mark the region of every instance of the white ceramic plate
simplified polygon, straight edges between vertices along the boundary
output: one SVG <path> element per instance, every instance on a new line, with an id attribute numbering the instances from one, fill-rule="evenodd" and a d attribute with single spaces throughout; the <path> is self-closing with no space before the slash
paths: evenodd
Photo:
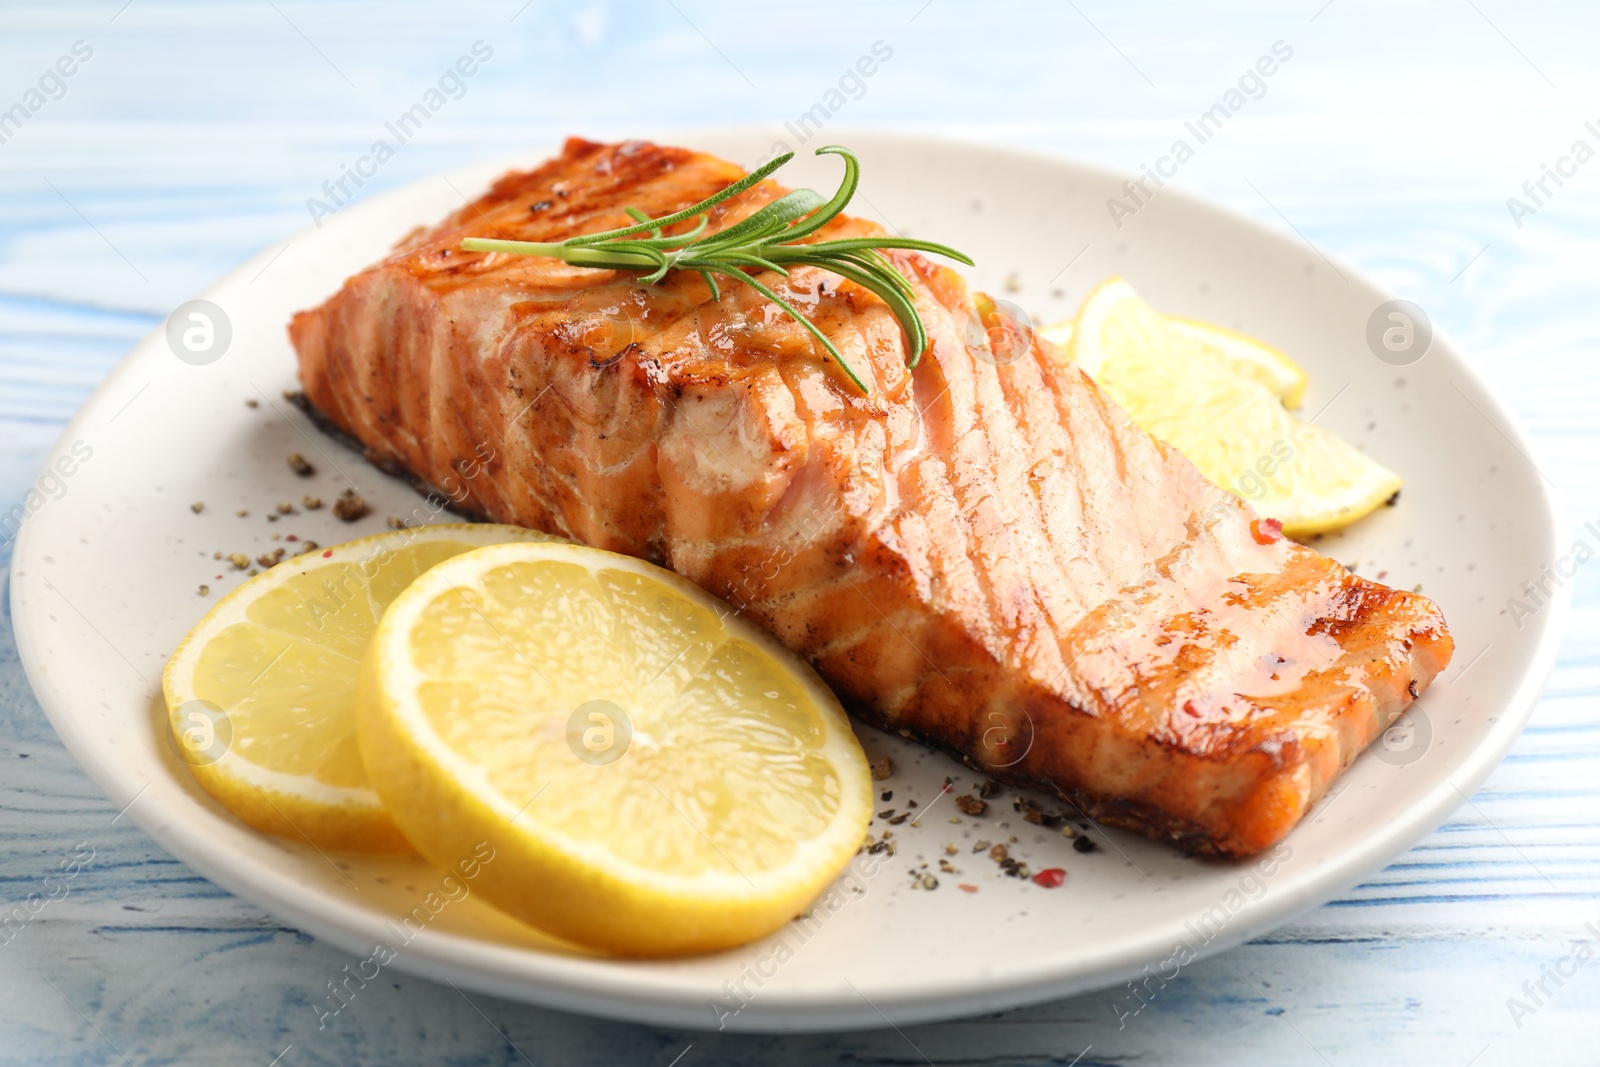
<path id="1" fill-rule="evenodd" d="M 1457 640 L 1457 659 L 1411 715 L 1414 728 L 1364 755 L 1264 868 L 1200 862 L 1124 833 L 1091 834 L 1102 846 L 1089 854 L 1013 814 L 1005 793 L 985 819 L 956 823 L 950 798 L 898 831 L 899 852 L 813 921 L 732 953 L 675 962 L 621 962 L 571 953 L 469 898 L 443 909 L 391 965 L 488 993 L 634 1021 L 751 1030 L 866 1028 L 989 1011 L 1107 985 L 1227 947 L 1274 927 L 1353 886 L 1442 822 L 1484 779 L 1518 735 L 1554 659 L 1564 602 L 1515 624 L 1503 605 L 1559 553 L 1556 511 L 1522 431 L 1444 336 L 1411 366 L 1390 365 L 1368 350 L 1368 319 L 1388 295 L 1299 241 L 1166 189 L 1117 229 L 1105 201 L 1122 193 L 1122 177 L 1057 159 L 902 135 L 831 133 L 862 156 L 865 180 L 853 209 L 964 249 L 976 258 L 975 282 L 1050 321 L 1069 315 L 1094 282 L 1121 272 L 1158 307 L 1245 330 L 1290 351 L 1312 375 L 1304 409 L 1406 476 L 1401 501 L 1318 547 L 1398 587 L 1420 586 L 1440 603 Z M 385 516 L 410 514 L 419 498 L 320 434 L 280 396 L 296 379 L 284 326 L 292 311 L 318 303 L 415 225 L 435 221 L 510 165 L 538 162 L 554 145 L 377 196 L 258 256 L 205 293 L 232 322 L 229 348 L 203 366 L 177 359 L 164 331 L 153 333 L 107 378 L 68 428 L 52 460 L 67 469 L 22 531 L 14 551 L 12 601 L 23 664 L 56 730 L 87 772 L 152 838 L 216 883 L 363 959 L 438 881 L 420 862 L 326 855 L 243 828 L 199 789 L 163 739 L 158 676 L 174 644 L 239 576 L 211 553 L 268 550 L 283 533 L 328 543 L 381 529 Z M 952 761 L 863 728 L 869 754 L 894 754 L 893 808 L 933 801 L 948 774 L 964 789 L 973 777 Z M 373 517 L 348 527 L 321 511 L 266 521 L 274 504 L 314 492 L 330 500 L 349 477 L 375 506 Z M 783 131 L 746 130 L 681 133 L 682 141 L 750 165 L 767 156 Z M 1070 874 L 1056 890 L 1005 877 L 973 844 L 1014 835 L 1013 851 L 1034 869 L 1061 866 Z M 831 191 L 840 164 L 804 154 L 779 178 Z M 937 890 L 913 889 L 909 867 L 944 857 L 947 842 L 959 847 Z M 320 470 L 307 482 L 286 469 L 286 453 L 304 452 Z"/>

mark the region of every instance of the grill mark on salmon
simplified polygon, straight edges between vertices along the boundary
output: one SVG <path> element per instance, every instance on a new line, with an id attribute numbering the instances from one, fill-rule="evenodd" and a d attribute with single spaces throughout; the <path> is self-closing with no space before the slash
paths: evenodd
<path id="1" fill-rule="evenodd" d="M 875 295 L 810 266 L 772 283 L 834 341 L 872 389 L 862 397 L 803 329 L 748 287 L 729 282 L 715 303 L 701 278 L 680 272 L 649 288 L 622 273 L 576 269 L 552 260 L 459 251 L 466 235 L 546 241 L 628 224 L 627 204 L 659 216 L 695 203 L 743 176 L 735 165 L 697 152 L 637 142 L 606 146 L 573 138 L 555 160 L 500 178 L 484 196 L 416 234 L 289 326 L 307 403 L 321 421 L 358 442 L 374 463 L 448 492 L 461 510 L 660 562 L 731 602 L 811 661 L 861 718 L 946 750 L 993 777 L 1054 791 L 1094 817 L 1208 856 L 1248 856 L 1283 838 L 1357 754 L 1414 700 L 1448 662 L 1454 646 L 1438 609 L 1427 599 L 1370 582 L 1298 544 L 1254 542 L 1251 508 L 1208 483 L 1181 455 L 1142 432 L 1050 344 L 1026 334 L 1000 356 L 963 278 L 910 252 L 887 253 L 912 283 L 932 347 L 910 372 L 898 323 Z M 711 229 L 726 227 L 784 192 L 769 181 L 712 211 Z M 840 216 L 819 237 L 881 233 L 873 223 Z"/>

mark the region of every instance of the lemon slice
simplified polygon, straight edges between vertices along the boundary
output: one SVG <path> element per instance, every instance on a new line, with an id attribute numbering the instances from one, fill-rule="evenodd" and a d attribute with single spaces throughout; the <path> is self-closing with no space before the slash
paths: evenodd
<path id="1" fill-rule="evenodd" d="M 1070 354 L 1072 339 L 1075 329 L 1075 319 L 1068 319 L 1042 328 L 1039 332 L 1041 336 L 1053 343 L 1065 353 Z"/>
<path id="2" fill-rule="evenodd" d="M 872 803 L 869 765 L 837 700 L 810 668 L 717 600 L 680 577 L 637 559 L 568 544 L 518 544 L 484 548 L 455 558 L 423 575 L 392 604 L 378 628 L 363 670 L 359 698 L 360 746 L 369 774 L 394 819 L 420 853 L 442 867 L 486 856 L 474 889 L 506 912 L 570 941 L 619 954 L 652 956 L 719 950 L 760 937 L 792 918 L 832 880 L 863 842 Z"/>
<path id="3" fill-rule="evenodd" d="M 1270 390 L 1289 408 L 1298 408 L 1302 401 L 1309 380 L 1304 371 L 1280 350 L 1248 336 L 1207 322 L 1174 316 L 1164 316 L 1165 321 L 1175 331 L 1193 342 L 1192 355 L 1235 374 L 1258 382 Z M 1070 352 L 1077 320 L 1068 319 L 1043 328 L 1038 332 L 1064 352 Z"/>
<path id="4" fill-rule="evenodd" d="M 1224 365 L 1238 375 L 1255 381 L 1267 388 L 1288 408 L 1299 408 L 1309 381 L 1304 371 L 1279 349 L 1248 336 L 1207 322 L 1173 316 L 1164 316 L 1171 329 L 1190 340 L 1206 359 Z"/>
<path id="5" fill-rule="evenodd" d="M 1299 538 L 1344 527 L 1375 509 L 1399 491 L 1401 479 L 1328 430 L 1294 417 L 1266 384 L 1205 353 L 1194 332 L 1178 327 L 1148 306 L 1122 278 L 1112 278 L 1095 288 L 1080 310 L 1071 339 L 1071 356 L 1141 428 L 1181 451 L 1210 481 L 1250 502 L 1259 514 L 1281 521 L 1284 533 Z"/>
<path id="6" fill-rule="evenodd" d="M 163 686 L 175 748 L 204 788 L 244 822 L 260 830 L 338 850 L 404 851 L 408 848 L 367 781 L 356 744 L 355 694 L 361 656 L 385 606 L 418 575 L 445 559 L 482 546 L 512 540 L 549 540 L 548 536 L 508 525 L 444 524 L 390 532 L 287 559 L 250 580 L 222 599 L 184 639 L 164 670 Z"/>

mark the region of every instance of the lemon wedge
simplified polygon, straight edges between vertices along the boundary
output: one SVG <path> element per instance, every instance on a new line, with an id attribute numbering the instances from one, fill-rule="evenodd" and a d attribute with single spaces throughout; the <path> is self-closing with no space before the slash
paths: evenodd
<path id="1" fill-rule="evenodd" d="M 249 580 L 221 600 L 184 639 L 164 670 L 163 686 L 174 746 L 202 786 L 249 826 L 332 850 L 405 851 L 409 849 L 369 784 L 356 745 L 355 695 L 361 657 L 385 607 L 419 574 L 443 560 L 475 548 L 500 542 L 549 540 L 548 536 L 515 527 L 480 524 L 444 524 L 394 531 L 289 558 Z"/>
<path id="2" fill-rule="evenodd" d="M 360 748 L 371 779 L 399 828 L 423 855 L 441 867 L 488 855 L 474 888 L 500 909 L 569 941 L 618 954 L 656 956 L 718 950 L 759 938 L 792 918 L 834 878 L 863 842 L 871 807 L 870 767 L 837 700 L 811 669 L 720 601 L 670 572 L 633 558 L 568 544 L 507 544 L 462 554 L 424 574 L 388 608 L 367 654 L 359 692 Z"/>
<path id="3" fill-rule="evenodd" d="M 1330 431 L 1297 418 L 1283 407 L 1284 394 L 1263 381 L 1275 350 L 1260 345 L 1254 356 L 1241 356 L 1250 346 L 1236 343 L 1229 349 L 1211 342 L 1226 333 L 1176 322 L 1154 311 L 1122 278 L 1112 278 L 1100 284 L 1084 302 L 1070 335 L 1067 352 L 1140 427 L 1179 450 L 1212 482 L 1251 503 L 1260 515 L 1280 520 L 1285 535 L 1303 537 L 1342 528 L 1374 510 L 1400 490 L 1401 479 Z M 1279 367 L 1279 387 L 1292 387 L 1288 374 Z M 1297 398 L 1303 384 L 1287 391 Z"/>

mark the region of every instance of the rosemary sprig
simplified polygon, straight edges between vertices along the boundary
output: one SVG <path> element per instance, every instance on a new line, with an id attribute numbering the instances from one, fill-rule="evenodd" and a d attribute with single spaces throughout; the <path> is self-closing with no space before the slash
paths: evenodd
<path id="1" fill-rule="evenodd" d="M 788 314 L 822 344 L 854 384 L 865 394 L 868 388 L 831 341 L 813 323 L 751 272 L 772 271 L 787 278 L 791 266 L 810 265 L 830 271 L 873 292 L 891 308 L 907 338 L 909 351 L 908 366 L 915 368 L 929 341 L 915 306 L 912 285 L 879 250 L 896 248 L 935 253 L 972 266 L 972 260 L 958 250 L 933 242 L 886 235 L 801 243 L 841 213 L 855 193 L 859 180 L 859 161 L 848 149 L 828 145 L 816 153 L 841 155 L 846 169 L 840 187 L 829 200 L 809 188 L 791 191 L 732 226 L 704 237 L 709 209 L 753 187 L 793 158 L 794 152 L 784 154 L 712 196 L 684 210 L 654 220 L 635 208 L 626 209 L 637 225 L 546 243 L 466 237 L 460 246 L 465 250 L 551 257 L 581 267 L 644 272 L 643 283 L 654 284 L 674 270 L 694 270 L 702 276 L 716 301 L 722 296 L 715 275 L 722 275 L 749 285 Z M 696 219 L 694 227 L 683 233 L 666 236 L 665 228 Z"/>

